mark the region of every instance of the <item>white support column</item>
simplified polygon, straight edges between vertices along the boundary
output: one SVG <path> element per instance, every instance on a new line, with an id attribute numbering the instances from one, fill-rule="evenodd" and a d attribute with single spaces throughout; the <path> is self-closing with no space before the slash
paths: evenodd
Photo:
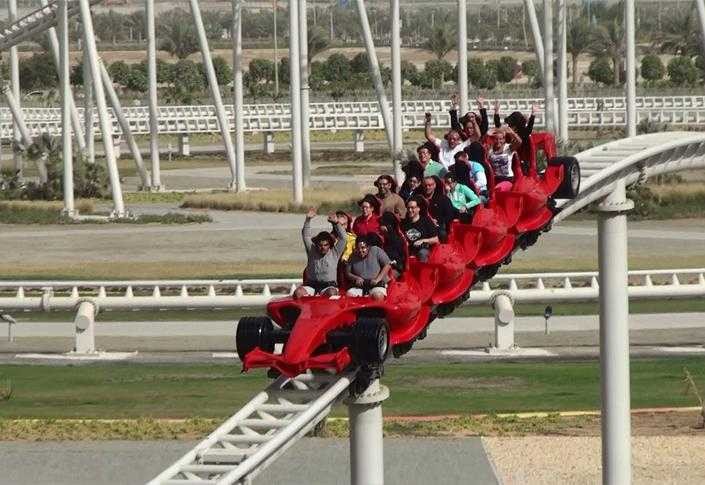
<path id="1" fill-rule="evenodd" d="M 602 412 L 601 418 L 602 434 L 602 482 L 607 485 L 628 485 L 631 481 L 630 375 L 629 350 L 629 324 L 627 226 L 626 212 L 633 208 L 633 203 L 626 198 L 624 181 L 620 181 L 613 192 L 598 206 L 598 255 L 599 273 L 601 392 Z"/>
<path id="2" fill-rule="evenodd" d="M 698 15 L 700 27 L 701 53 L 703 55 L 705 55 L 705 0 L 695 0 L 697 8 Z"/>
<path id="3" fill-rule="evenodd" d="M 85 151 L 85 141 L 78 111 L 70 84 L 69 82 L 69 97 L 70 118 L 74 134 L 73 138 L 76 142 L 78 149 L 81 154 Z M 56 29 L 52 27 L 47 30 L 47 35 L 57 71 L 60 77 L 61 69 L 59 41 Z M 44 6 L 48 5 L 48 0 L 41 0 L 41 5 Z"/>
<path id="4" fill-rule="evenodd" d="M 271 154 L 275 152 L 275 140 L 273 132 L 263 132 L 263 152 L 266 154 Z"/>
<path id="5" fill-rule="evenodd" d="M 365 136 L 363 130 L 354 130 L 353 134 L 354 151 L 357 153 L 364 153 L 364 144 Z"/>
<path id="6" fill-rule="evenodd" d="M 17 103 L 20 103 L 21 95 L 20 89 L 19 70 L 18 50 L 17 46 L 12 46 L 10 50 L 9 62 L 10 66 L 10 84 L 13 96 Z M 10 24 L 14 22 L 18 19 L 17 10 L 17 0 L 8 0 L 8 21 Z M 13 153 L 15 167 L 22 177 L 23 169 L 23 155 L 15 151 Z M 13 122 L 13 140 L 19 143 L 22 139 L 17 122 Z"/>
<path id="7" fill-rule="evenodd" d="M 543 80 L 545 99 L 545 127 L 547 131 L 553 132 L 555 129 L 555 101 L 554 86 L 553 63 L 553 0 L 544 0 L 544 61 Z"/>
<path id="8" fill-rule="evenodd" d="M 242 0 L 233 0 L 232 4 L 233 14 L 233 23 L 232 27 L 233 37 L 233 56 L 234 94 L 233 104 L 234 116 L 235 157 L 236 163 L 236 189 L 238 192 L 246 190 L 245 174 L 245 150 L 243 116 L 243 96 L 242 51 Z"/>
<path id="9" fill-rule="evenodd" d="M 558 66 L 558 131 L 561 142 L 565 143 L 569 141 L 568 124 L 568 87 L 567 76 L 568 72 L 567 67 L 567 0 L 558 0 L 559 16 L 559 21 L 558 25 L 559 29 Z"/>
<path id="10" fill-rule="evenodd" d="M 301 101 L 302 159 L 302 174 L 304 187 L 310 187 L 311 158 L 310 139 L 310 117 L 309 96 L 308 43 L 307 18 L 307 4 L 306 0 L 299 0 L 299 36 L 300 58 L 301 84 L 301 92 L 300 90 Z"/>
<path id="11" fill-rule="evenodd" d="M 74 352 L 81 354 L 90 354 L 96 352 L 95 339 L 95 318 L 97 314 L 97 307 L 93 302 L 84 300 L 79 303 L 74 321 L 75 331 L 75 341 Z"/>
<path id="12" fill-rule="evenodd" d="M 93 120 L 94 110 L 94 102 L 93 81 L 91 77 L 90 60 L 88 54 L 88 49 L 85 42 L 83 42 L 83 60 L 82 64 L 83 68 L 84 107 L 83 116 L 84 114 L 84 129 L 86 161 L 91 164 L 95 163 L 95 132 Z"/>
<path id="13" fill-rule="evenodd" d="M 402 100 L 401 83 L 402 85 L 401 72 L 401 52 L 400 29 L 400 11 L 399 0 L 391 0 L 391 53 L 392 75 L 393 120 L 393 162 L 394 174 L 396 181 L 400 186 L 403 181 L 403 173 L 401 170 L 401 162 L 403 146 L 402 121 L 402 112 L 401 108 Z"/>
<path id="14" fill-rule="evenodd" d="M 495 294 L 491 299 L 491 304 L 495 313 L 495 349 L 501 351 L 507 351 L 513 349 L 515 345 L 514 333 L 515 335 L 514 320 L 515 315 L 513 307 L 513 303 L 510 295 L 506 293 L 501 292 Z"/>
<path id="15" fill-rule="evenodd" d="M 457 41 L 458 47 L 458 58 L 457 67 L 458 75 L 457 82 L 459 93 L 459 117 L 468 112 L 468 77 L 467 64 L 468 60 L 467 49 L 467 0 L 458 0 L 458 37 Z"/>
<path id="16" fill-rule="evenodd" d="M 57 20 L 58 20 L 59 35 L 60 65 L 59 73 L 61 94 L 62 144 L 63 172 L 63 188 L 64 204 L 63 213 L 71 218 L 76 215 L 74 200 L 73 165 L 71 119 L 71 106 L 70 73 L 69 42 L 68 0 L 59 0 Z"/>
<path id="17" fill-rule="evenodd" d="M 292 139 L 291 156 L 293 168 L 293 199 L 296 204 L 303 204 L 302 157 L 301 118 L 300 77 L 300 57 L 298 11 L 299 9 L 297 0 L 289 0 L 289 25 L 290 29 L 289 46 L 290 88 L 291 118 L 291 137 Z"/>
<path id="18" fill-rule="evenodd" d="M 230 126 L 228 121 L 214 69 L 207 38 L 201 14 L 198 0 L 190 0 L 190 7 L 197 33 L 201 53 L 211 95 L 214 104 L 220 130 L 225 147 L 231 173 L 231 179 L 228 186 L 229 190 L 238 190 L 237 184 L 238 176 L 234 149 L 230 133 Z"/>
<path id="19" fill-rule="evenodd" d="M 528 15 L 529 21 L 531 28 L 533 41 L 536 55 L 540 71 L 544 73 L 544 52 L 543 39 L 536 14 L 535 6 L 533 0 L 524 0 L 525 9 Z"/>
<path id="20" fill-rule="evenodd" d="M 636 136 L 637 117 L 636 110 L 636 58 L 635 35 L 635 7 L 634 0 L 625 0 L 624 5 L 624 14 L 626 45 L 626 80 L 625 78 L 627 127 L 626 132 L 628 137 Z"/>
<path id="21" fill-rule="evenodd" d="M 20 141 L 24 144 L 25 147 L 29 147 L 33 142 L 32 137 L 24 121 L 24 117 L 19 104 L 13 94 L 11 86 L 7 84 L 3 86 L 3 92 L 12 115 L 15 124 L 17 128 L 17 132 L 20 137 Z M 36 160 L 36 164 L 40 182 L 45 184 L 48 180 L 48 176 L 45 161 L 45 156 L 43 156 Z"/>
<path id="22" fill-rule="evenodd" d="M 178 136 L 178 144 L 179 156 L 186 157 L 190 156 L 190 142 L 188 133 L 183 133 Z"/>
<path id="23" fill-rule="evenodd" d="M 84 48 L 88 58 L 88 65 L 84 65 L 84 69 L 89 68 L 91 79 L 97 80 L 93 85 L 101 132 L 114 206 L 112 216 L 118 218 L 127 216 L 124 205 L 116 160 L 114 151 L 112 123 L 107 108 L 103 85 L 100 81 L 100 74 L 99 61 L 92 22 L 89 0 L 79 0 L 81 18 L 84 28 Z"/>
<path id="24" fill-rule="evenodd" d="M 120 126 L 129 148 L 139 175 L 141 180 L 142 188 L 147 189 L 152 186 L 149 173 L 145 167 L 140 149 L 131 131 L 130 124 L 124 114 L 118 97 L 109 74 L 102 60 L 99 57 L 99 65 L 101 78 L 108 100 Z M 120 137 L 116 135 L 115 152 L 115 157 L 119 160 L 120 154 Z"/>
<path id="25" fill-rule="evenodd" d="M 384 127 L 390 151 L 393 151 L 392 118 L 384 87 L 382 80 L 377 56 L 365 7 L 364 0 L 357 0 L 357 5 L 363 39 L 367 53 L 369 73 L 372 80 L 377 98 Z"/>
<path id="26" fill-rule="evenodd" d="M 389 397 L 389 390 L 384 386 L 380 385 L 379 379 L 375 379 L 361 395 L 347 401 L 350 427 L 350 447 L 351 485 L 384 485 L 383 430 L 382 402 Z"/>
<path id="27" fill-rule="evenodd" d="M 147 58 L 148 96 L 150 136 L 150 150 L 152 171 L 151 180 L 151 184 L 144 188 L 150 188 L 155 191 L 161 191 L 165 189 L 161 181 L 158 132 L 159 114 L 157 100 L 157 73 L 156 50 L 156 40 L 155 17 L 154 0 L 145 0 L 146 35 L 147 37 Z"/>

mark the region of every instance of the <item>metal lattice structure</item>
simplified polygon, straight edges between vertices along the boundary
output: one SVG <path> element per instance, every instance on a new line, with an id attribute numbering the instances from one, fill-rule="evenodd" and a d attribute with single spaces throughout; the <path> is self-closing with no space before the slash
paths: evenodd
<path id="1" fill-rule="evenodd" d="M 355 372 L 342 375 L 318 374 L 303 374 L 293 378 L 280 377 L 266 389 L 258 394 L 218 428 L 179 460 L 151 481 L 147 485 L 190 485 L 250 483 L 265 466 L 274 460 L 308 432 L 329 413 L 332 406 L 346 391 L 355 377 Z"/>

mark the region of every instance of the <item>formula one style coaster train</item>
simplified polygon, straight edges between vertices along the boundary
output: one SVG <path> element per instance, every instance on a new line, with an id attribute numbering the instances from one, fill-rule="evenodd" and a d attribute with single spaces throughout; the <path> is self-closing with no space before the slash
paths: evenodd
<path id="1" fill-rule="evenodd" d="M 501 264 L 510 262 L 512 253 L 518 248 L 525 249 L 534 244 L 541 233 L 550 230 L 553 217 L 557 212 L 555 200 L 574 198 L 579 194 L 580 170 L 577 160 L 572 157 L 557 157 L 554 135 L 545 132 L 531 134 L 530 148 L 524 159 L 529 164 L 524 174 L 518 157 L 514 159 L 514 181 L 511 191 L 495 191 L 492 171 L 488 171 L 489 202 L 478 206 L 469 224 L 456 220 L 451 223 L 447 241 L 434 246 L 427 262 L 421 262 L 412 256 L 407 259 L 407 266 L 399 278 L 390 282 L 386 299 L 377 302 L 368 297 L 333 296 L 289 297 L 272 300 L 267 306 L 268 317 L 245 317 L 239 321 L 236 338 L 237 350 L 245 371 L 254 368 L 268 368 L 290 377 L 313 369 L 339 372 L 352 367 L 378 371 L 391 351 L 396 358 L 409 351 L 416 340 L 424 338 L 431 322 L 450 313 L 468 298 L 473 284 L 493 278 Z M 537 156 L 542 152 L 547 161 L 545 170 L 537 170 Z M 281 353 L 274 353 L 277 342 L 283 344 Z M 340 281 L 342 291 L 345 282 Z"/>

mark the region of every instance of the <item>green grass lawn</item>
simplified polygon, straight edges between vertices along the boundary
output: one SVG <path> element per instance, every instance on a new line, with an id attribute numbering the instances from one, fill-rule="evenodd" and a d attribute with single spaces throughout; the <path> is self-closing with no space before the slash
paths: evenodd
<path id="1" fill-rule="evenodd" d="M 238 362 L 216 365 L 205 364 L 171 365 L 99 364 L 78 366 L 0 365 L 0 387 L 11 381 L 12 398 L 0 402 L 0 418 L 208 418 L 229 416 L 269 382 L 261 371 L 241 375 Z M 429 415 L 533 411 L 586 410 L 599 408 L 599 364 L 595 362 L 470 363 L 444 364 L 411 363 L 401 360 L 387 366 L 383 382 L 391 389 L 391 397 L 385 404 L 385 415 Z M 664 359 L 634 359 L 631 364 L 632 408 L 697 405 L 694 399 L 682 393 L 683 368 L 687 367 L 701 386 L 705 383 L 705 358 L 695 357 Z M 335 410 L 335 415 L 345 415 L 345 408 Z"/>

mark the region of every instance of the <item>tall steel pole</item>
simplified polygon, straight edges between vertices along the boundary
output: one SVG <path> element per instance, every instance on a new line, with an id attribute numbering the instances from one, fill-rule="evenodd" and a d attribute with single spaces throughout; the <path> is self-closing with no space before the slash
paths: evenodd
<path id="1" fill-rule="evenodd" d="M 392 81 L 393 125 L 393 166 L 395 178 L 399 184 L 403 181 L 403 174 L 401 170 L 401 162 L 403 146 L 402 129 L 402 113 L 401 108 L 402 96 L 401 87 L 402 81 L 401 77 L 400 26 L 400 11 L 399 0 L 391 0 L 391 47 Z"/>
<path id="2" fill-rule="evenodd" d="M 72 136 L 71 129 L 71 105 L 70 74 L 69 41 L 68 0 L 60 0 L 58 7 L 58 22 L 60 61 L 60 81 L 62 108 L 61 107 L 62 129 L 63 186 L 64 198 L 64 214 L 70 217 L 75 216 L 73 173 Z"/>
<path id="3" fill-rule="evenodd" d="M 567 0 L 558 0 L 559 14 L 559 39 L 558 62 L 558 129 L 560 140 L 564 143 L 568 142 L 569 138 L 568 117 L 568 98 L 567 65 Z"/>
<path id="4" fill-rule="evenodd" d="M 467 50 L 467 0 L 458 0 L 458 60 L 457 67 L 458 75 L 457 82 L 459 89 L 460 116 L 468 112 L 468 78 L 467 63 L 468 59 Z"/>
<path id="5" fill-rule="evenodd" d="M 555 131 L 555 101 L 554 86 L 553 63 L 553 0 L 544 0 L 544 74 L 543 79 L 545 99 L 545 126 L 547 131 Z"/>
<path id="6" fill-rule="evenodd" d="M 245 175 L 245 155 L 244 144 L 243 109 L 243 100 L 242 45 L 242 0 L 232 0 L 233 16 L 233 24 L 232 28 L 234 45 L 233 50 L 234 99 L 233 109 L 234 113 L 235 156 L 236 162 L 237 172 L 236 183 L 237 191 L 244 191 L 246 188 Z"/>
<path id="7" fill-rule="evenodd" d="M 93 120 L 94 106 L 94 98 L 90 65 L 90 61 L 88 53 L 88 49 L 84 40 L 83 45 L 83 63 L 82 63 L 84 95 L 84 131 L 86 151 L 86 161 L 91 164 L 95 163 L 95 133 Z"/>
<path id="8" fill-rule="evenodd" d="M 378 102 L 388 144 L 391 152 L 393 152 L 392 118 L 382 79 L 375 47 L 365 6 L 364 0 L 357 0 L 357 5 L 363 39 L 365 46 L 368 59 L 368 65 L 369 73 L 373 83 Z"/>
<path id="9" fill-rule="evenodd" d="M 627 119 L 627 128 L 626 132 L 628 137 L 636 136 L 637 117 L 636 110 L 636 63 L 635 30 L 635 9 L 634 0 L 625 0 L 624 7 L 624 15 L 626 42 L 626 78 L 625 87 L 626 91 Z"/>
<path id="10" fill-rule="evenodd" d="M 543 73 L 544 69 L 544 54 L 543 39 L 539 25 L 533 0 L 524 0 L 525 9 L 528 14 L 532 35 L 535 52 L 540 71 Z"/>
<path id="11" fill-rule="evenodd" d="M 19 104 L 21 99 L 19 73 L 19 68 L 18 51 L 17 46 L 10 47 L 10 87 L 15 100 Z M 17 0 L 8 0 L 8 20 L 10 24 L 14 23 L 17 19 Z M 23 158 L 21 154 L 15 151 L 13 153 L 15 168 L 22 176 L 23 164 Z M 20 143 L 22 139 L 16 119 L 13 123 L 13 138 L 15 143 Z"/>
<path id="12" fill-rule="evenodd" d="M 96 80 L 93 86 L 99 118 L 101 133 L 103 140 L 105 156 L 114 204 L 113 216 L 118 217 L 126 216 L 114 150 L 113 139 L 112 121 L 109 116 L 99 70 L 98 55 L 92 22 L 89 0 L 79 0 L 81 18 L 84 28 L 84 48 L 88 58 L 88 64 L 84 66 L 84 70 L 90 70 L 91 79 Z"/>
<path id="13" fill-rule="evenodd" d="M 302 141 L 302 167 L 303 183 L 304 187 L 309 187 L 310 183 L 311 160 L 309 118 L 310 120 L 309 99 L 308 42 L 307 21 L 307 4 L 306 0 L 299 0 L 299 37 L 300 59 L 301 87 L 300 95 L 301 99 L 301 107 L 302 115 L 301 119 Z"/>
<path id="14" fill-rule="evenodd" d="M 702 54 L 705 54 L 705 0 L 695 0 L 697 8 L 700 27 L 701 31 L 700 32 L 701 46 L 702 50 Z"/>
<path id="15" fill-rule="evenodd" d="M 275 97 L 279 97 L 279 77 L 278 73 L 279 69 L 278 62 L 278 51 L 277 20 L 278 0 L 273 0 L 273 32 L 274 50 L 273 54 L 274 58 L 274 81 Z"/>
<path id="16" fill-rule="evenodd" d="M 614 191 L 598 206 L 598 253 L 599 275 L 601 392 L 602 412 L 601 416 L 602 438 L 602 482 L 606 485 L 629 485 L 631 481 L 630 372 L 629 353 L 629 311 L 628 290 L 627 211 L 633 208 L 633 203 L 626 198 L 624 180 L 616 183 Z"/>
<path id="17" fill-rule="evenodd" d="M 145 0 L 145 10 L 148 60 L 147 65 L 148 83 L 150 142 L 150 150 L 152 170 L 151 175 L 151 190 L 160 191 L 166 188 L 162 185 L 161 178 L 159 148 L 158 116 L 159 116 L 157 100 L 157 72 L 156 49 L 155 10 L 154 0 Z"/>
<path id="18" fill-rule="evenodd" d="M 384 481 L 383 436 L 383 422 L 382 403 L 389 395 L 389 390 L 384 386 L 380 385 L 379 379 L 375 379 L 363 393 L 355 398 L 347 401 L 350 427 L 350 459 L 351 477 L 350 484 L 355 485 L 383 485 Z"/>
<path id="19" fill-rule="evenodd" d="M 289 52 L 290 86 L 291 124 L 291 135 L 292 143 L 291 152 L 293 180 L 293 199 L 296 204 L 303 204 L 302 158 L 301 119 L 302 114 L 301 109 L 300 86 L 300 67 L 299 24 L 298 17 L 299 13 L 298 0 L 289 0 Z"/>
<path id="20" fill-rule="evenodd" d="M 190 7 L 197 33 L 198 40 L 208 84 L 215 108 L 216 114 L 228 161 L 231 173 L 231 179 L 229 183 L 229 190 L 238 190 L 237 183 L 238 177 L 234 149 L 230 133 L 230 126 L 226 114 L 212 60 L 198 0 L 190 0 Z"/>
<path id="21" fill-rule="evenodd" d="M 83 135 L 79 114 L 75 102 L 71 88 L 69 83 L 69 92 L 70 96 L 69 100 L 70 114 L 73 131 L 75 135 L 73 138 L 76 142 L 80 153 L 83 153 L 85 149 L 85 139 Z M 61 70 L 60 47 L 56 29 L 52 27 L 47 30 L 47 35 L 52 53 L 53 58 L 58 72 L 60 77 Z M 48 6 L 48 0 L 41 0 L 41 6 Z"/>

